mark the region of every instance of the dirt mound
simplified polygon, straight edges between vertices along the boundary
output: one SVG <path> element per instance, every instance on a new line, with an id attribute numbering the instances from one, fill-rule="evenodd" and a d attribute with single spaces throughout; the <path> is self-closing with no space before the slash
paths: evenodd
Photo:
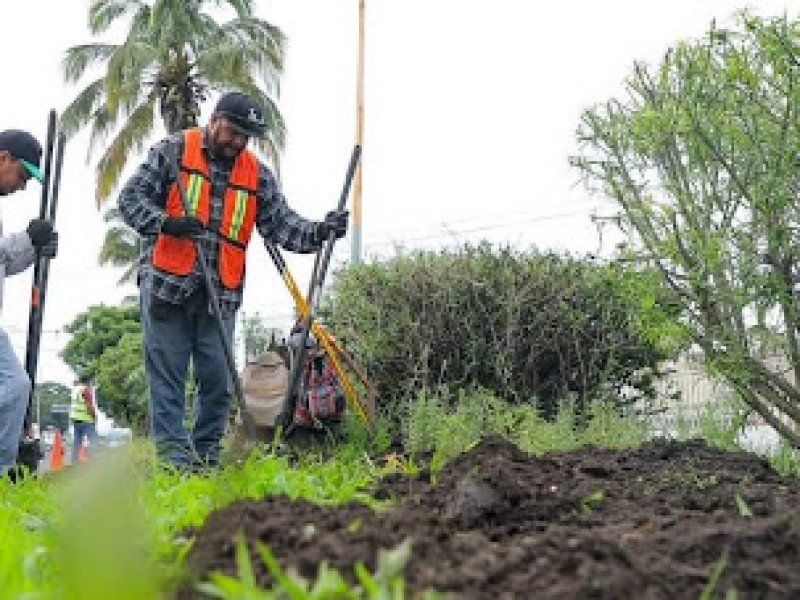
<path id="1" fill-rule="evenodd" d="M 349 576 L 357 560 L 374 569 L 378 550 L 392 548 L 411 537 L 413 555 L 405 574 L 413 592 L 429 588 L 452 592 L 457 598 L 597 598 L 601 599 L 698 598 L 715 570 L 720 573 L 715 586 L 718 595 L 736 589 L 739 598 L 799 598 L 800 588 L 800 483 L 777 476 L 763 459 L 749 453 L 717 451 L 701 442 L 653 441 L 629 452 L 589 448 L 534 457 L 499 438 L 489 438 L 448 464 L 433 482 L 426 472 L 414 478 L 391 477 L 381 481 L 375 495 L 396 500 L 392 508 L 377 512 L 356 503 L 327 508 L 284 498 L 237 502 L 212 514 L 198 534 L 187 560 L 191 570 L 200 577 L 212 571 L 235 572 L 234 549 L 237 532 L 269 544 L 282 564 L 312 578 L 323 559 Z M 257 576 L 265 585 L 270 579 L 259 559 L 254 560 Z M 180 598 L 198 597 L 187 589 L 178 594 Z"/>

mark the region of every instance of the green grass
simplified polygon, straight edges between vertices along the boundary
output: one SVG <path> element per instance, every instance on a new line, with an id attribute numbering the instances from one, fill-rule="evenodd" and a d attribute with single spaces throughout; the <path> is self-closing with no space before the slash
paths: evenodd
<path id="1" fill-rule="evenodd" d="M 158 469 L 150 443 L 138 442 L 106 454 L 91 464 L 11 485 L 0 480 L 0 588 L 3 598 L 87 600 L 167 598 L 181 579 L 183 560 L 192 543 L 190 529 L 200 527 L 211 512 L 237 499 L 282 495 L 330 505 L 351 500 L 374 503 L 368 492 L 370 485 L 388 470 L 414 471 L 414 458 L 397 456 L 381 462 L 373 457 L 389 445 L 385 427 L 379 427 L 375 442 L 357 428 L 350 428 L 346 443 L 307 449 L 296 464 L 265 446 L 252 451 L 243 460 L 230 456 L 228 465 L 215 473 L 187 476 Z M 638 417 L 622 415 L 599 403 L 590 407 L 592 419 L 582 427 L 568 405 L 554 422 L 544 421 L 532 406 L 506 404 L 487 392 L 459 393 L 455 401 L 447 394 L 422 394 L 407 403 L 402 419 L 405 448 L 411 453 L 431 453 L 434 471 L 490 433 L 508 438 L 524 450 L 535 454 L 590 445 L 618 448 L 634 447 L 647 439 L 649 426 Z M 402 598 L 403 588 L 398 549 L 390 565 L 371 573 L 354 564 L 358 584 L 345 590 L 341 575 L 325 567 L 314 582 L 299 581 L 282 572 L 272 572 L 282 591 L 258 589 L 241 558 L 239 578 L 211 577 L 205 590 L 221 598 L 324 598 L 338 588 L 341 598 Z M 710 411 L 691 428 L 681 430 L 682 437 L 703 437 L 728 448 L 736 440 L 724 410 Z M 769 459 L 781 473 L 800 475 L 798 452 L 785 445 Z M 277 568 L 267 547 L 250 549 L 272 570 Z M 589 512 L 603 498 L 589 494 L 582 508 Z"/>
<path id="2" fill-rule="evenodd" d="M 100 457 L 95 463 L 11 485 L 0 482 L 0 537 L 3 541 L 3 551 L 0 555 L 0 586 L 4 598 L 77 598 L 88 600 L 114 598 L 153 598 L 179 580 L 183 558 L 192 541 L 181 533 L 201 525 L 210 512 L 239 498 L 261 498 L 267 495 L 284 494 L 292 498 L 303 498 L 319 503 L 337 503 L 349 500 L 373 501 L 363 490 L 382 472 L 365 455 L 346 445 L 334 460 L 323 460 L 313 453 L 291 467 L 287 459 L 263 449 L 252 452 L 247 459 L 211 474 L 186 476 L 156 468 L 150 445 L 142 443 Z"/>
<path id="3" fill-rule="evenodd" d="M 2 552 L 0 552 L 0 589 L 8 591 L 10 597 L 41 597 L 36 595 L 53 578 L 54 566 L 49 558 L 53 545 L 53 533 L 60 514 L 59 504 L 50 484 L 32 480 L 28 480 L 13 486 L 0 480 L 0 539 L 2 539 Z"/>

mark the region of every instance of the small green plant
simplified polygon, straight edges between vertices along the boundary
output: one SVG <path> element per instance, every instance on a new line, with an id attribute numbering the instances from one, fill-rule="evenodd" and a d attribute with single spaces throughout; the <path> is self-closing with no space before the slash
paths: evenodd
<path id="1" fill-rule="evenodd" d="M 263 590 L 257 583 L 253 570 L 250 556 L 244 536 L 240 533 L 237 537 L 235 556 L 238 577 L 233 577 L 217 572 L 210 574 L 210 581 L 197 584 L 198 590 L 212 597 L 226 599 L 258 600 L 276 598 L 276 594 Z M 296 597 L 291 592 L 291 588 L 286 590 L 292 598 Z"/>
<path id="2" fill-rule="evenodd" d="M 698 600 L 712 600 L 717 597 L 716 591 L 722 576 L 729 562 L 729 549 L 725 548 L 722 554 L 712 567 L 706 584 L 698 597 Z M 728 589 L 725 594 L 725 600 L 738 600 L 738 593 L 733 589 Z"/>
<path id="3" fill-rule="evenodd" d="M 443 418 L 446 412 L 441 393 L 423 391 L 415 397 L 408 400 L 405 414 L 402 418 L 405 450 L 412 454 L 425 452 L 435 448 L 439 439 Z"/>
<path id="4" fill-rule="evenodd" d="M 750 507 L 740 494 L 736 493 L 735 498 L 736 505 L 740 516 L 745 517 L 752 517 L 753 513 Z"/>
<path id="5" fill-rule="evenodd" d="M 770 463 L 780 474 L 787 476 L 800 477 L 800 452 L 783 439 L 776 452 L 769 456 Z"/>
<path id="6" fill-rule="evenodd" d="M 240 533 L 237 537 L 236 552 L 237 578 L 217 572 L 212 574 L 209 581 L 198 584 L 196 589 L 208 595 L 225 600 L 274 600 L 288 598 L 292 600 L 402 600 L 406 599 L 405 584 L 402 574 L 411 556 L 411 542 L 408 538 L 393 550 L 379 552 L 376 571 L 372 574 L 361 562 L 355 565 L 354 572 L 359 584 L 350 585 L 339 572 L 322 562 L 316 580 L 310 582 L 299 576 L 283 569 L 268 546 L 260 542 L 255 543 L 256 551 L 276 584 L 270 590 L 262 587 L 257 583 L 244 535 Z M 432 591 L 428 591 L 422 596 L 426 600 L 435 600 L 442 597 Z"/>
<path id="7" fill-rule="evenodd" d="M 604 498 L 604 494 L 603 490 L 594 490 L 582 498 L 580 505 L 581 512 L 584 514 L 589 514 L 591 513 L 602 504 Z"/>

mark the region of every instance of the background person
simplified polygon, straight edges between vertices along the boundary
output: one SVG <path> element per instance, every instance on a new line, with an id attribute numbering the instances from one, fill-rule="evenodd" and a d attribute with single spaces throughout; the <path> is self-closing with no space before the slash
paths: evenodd
<path id="1" fill-rule="evenodd" d="M 149 385 L 152 431 L 159 457 L 180 468 L 218 464 L 221 438 L 227 425 L 232 394 L 232 383 L 216 319 L 210 308 L 203 273 L 196 255 L 195 240 L 201 243 L 220 304 L 224 331 L 229 341 L 233 339 L 235 314 L 242 302 L 246 251 L 253 228 L 265 239 L 297 254 L 317 251 L 332 232 L 339 238 L 346 234 L 348 211 L 332 211 L 320 222 L 303 219 L 288 206 L 270 169 L 246 148 L 251 137 L 263 138 L 267 130 L 262 106 L 244 94 L 235 92 L 222 95 L 205 127 L 183 131 L 156 144 L 122 190 L 117 203 L 126 222 L 143 237 L 143 250 L 138 264 L 145 367 Z M 198 385 L 195 421 L 190 433 L 184 427 L 186 378 L 190 356 Z M 175 156 L 180 157 L 180 169 L 190 205 L 190 215 L 185 215 L 176 183 Z"/>
<path id="2" fill-rule="evenodd" d="M 86 373 L 81 373 L 76 382 L 76 389 L 71 401 L 69 417 L 73 427 L 72 464 L 76 464 L 79 460 L 81 447 L 85 436 L 91 448 L 96 443 L 97 437 L 96 425 L 97 421 L 97 413 L 93 390 L 91 384 L 91 377 Z"/>

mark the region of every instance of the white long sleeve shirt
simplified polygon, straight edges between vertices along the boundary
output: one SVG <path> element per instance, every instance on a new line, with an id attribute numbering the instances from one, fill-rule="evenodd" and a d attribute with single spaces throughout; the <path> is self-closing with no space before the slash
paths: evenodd
<path id="1" fill-rule="evenodd" d="M 5 277 L 21 272 L 28 268 L 33 262 L 35 258 L 35 250 L 29 235 L 24 231 L 3 236 L 2 219 L 0 216 L 0 313 L 2 312 L 4 283 Z"/>

